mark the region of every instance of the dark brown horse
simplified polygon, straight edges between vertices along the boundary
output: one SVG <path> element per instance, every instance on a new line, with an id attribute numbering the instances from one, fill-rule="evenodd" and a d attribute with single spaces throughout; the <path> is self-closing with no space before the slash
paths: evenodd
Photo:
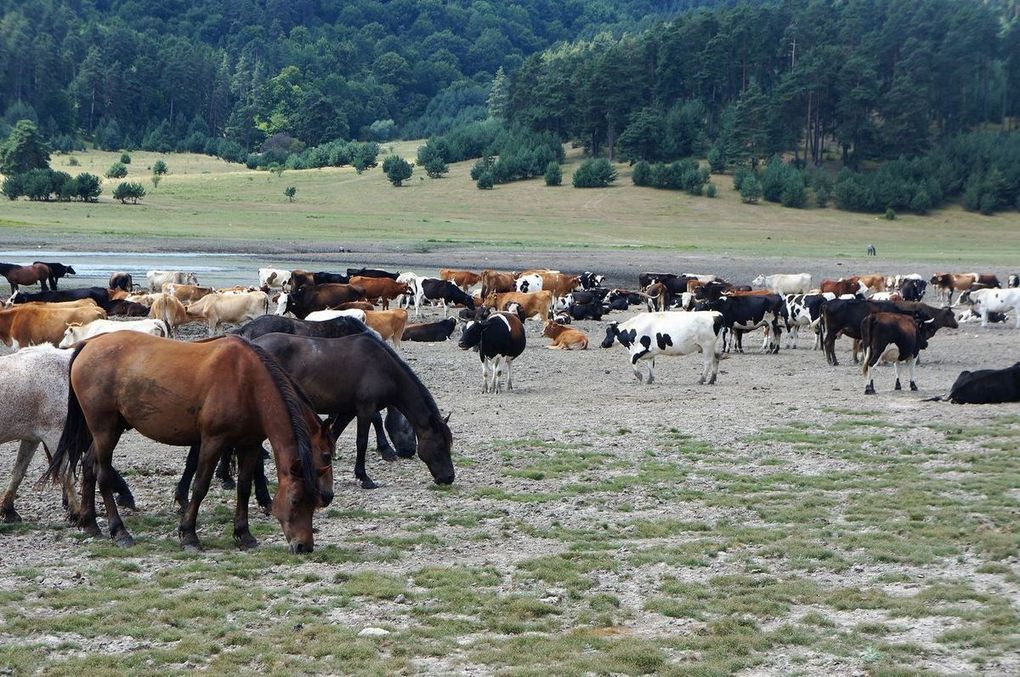
<path id="1" fill-rule="evenodd" d="M 23 266 L 4 264 L 0 269 L 0 274 L 4 275 L 10 284 L 12 294 L 17 291 L 19 285 L 31 285 L 39 283 L 43 292 L 49 290 L 48 283 L 51 273 L 49 267 L 43 263 L 37 263 L 27 266 Z"/>
<path id="2" fill-rule="evenodd" d="M 233 537 L 242 549 L 258 545 L 248 528 L 248 505 L 255 465 L 260 460 L 261 443 L 268 438 L 272 446 L 278 471 L 278 491 L 273 510 L 294 553 L 313 550 L 312 517 L 315 508 L 328 505 L 333 498 L 331 461 L 335 445 L 328 423 L 321 422 L 303 394 L 265 351 L 238 337 L 222 337 L 202 342 L 184 343 L 131 332 L 116 332 L 95 337 L 77 348 L 71 360 L 67 423 L 50 468 L 54 475 L 66 455 L 74 468 L 91 446 L 92 463 L 84 463 L 81 524 L 89 534 L 97 535 L 95 492 L 97 481 L 105 503 L 112 537 L 122 547 L 133 543 L 112 498 L 112 453 L 124 431 L 133 428 L 146 437 L 165 444 L 180 446 L 198 445 L 198 475 L 191 500 L 182 517 L 178 533 L 185 548 L 197 548 L 196 521 L 200 503 L 206 495 L 216 463 L 225 447 L 238 449 L 239 472 Z"/>

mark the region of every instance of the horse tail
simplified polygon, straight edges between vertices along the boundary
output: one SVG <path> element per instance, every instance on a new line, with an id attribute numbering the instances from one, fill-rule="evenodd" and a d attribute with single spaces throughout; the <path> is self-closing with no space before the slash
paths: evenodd
<path id="1" fill-rule="evenodd" d="M 48 474 L 54 483 L 58 483 L 60 479 L 60 470 L 66 457 L 68 472 L 75 472 L 85 452 L 89 449 L 93 439 L 76 393 L 70 382 L 70 374 L 74 363 L 85 344 L 78 345 L 75 349 L 68 366 L 68 409 L 64 427 L 56 450 L 53 454 L 49 468 L 43 478 Z"/>

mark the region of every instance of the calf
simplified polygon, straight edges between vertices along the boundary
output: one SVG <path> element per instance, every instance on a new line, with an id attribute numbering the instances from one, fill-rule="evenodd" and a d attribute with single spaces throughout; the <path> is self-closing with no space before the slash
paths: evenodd
<path id="1" fill-rule="evenodd" d="M 787 315 L 783 297 L 773 294 L 762 296 L 723 296 L 718 300 L 706 303 L 706 310 L 717 311 L 722 315 L 725 328 L 734 332 L 734 341 L 738 352 L 742 352 L 742 333 L 762 327 L 766 328 L 766 343 L 761 352 L 778 353 L 780 341 L 779 322 L 781 318 L 785 321 Z M 724 336 L 724 351 L 729 352 L 730 347 Z"/>
<path id="2" fill-rule="evenodd" d="M 441 342 L 449 339 L 456 327 L 457 321 L 455 318 L 448 318 L 443 320 L 431 323 L 409 325 L 405 328 L 401 340 L 419 342 Z"/>
<path id="3" fill-rule="evenodd" d="M 895 390 L 901 390 L 900 373 L 901 364 L 906 362 L 909 369 L 909 386 L 912 391 L 918 391 L 915 381 L 914 372 L 919 352 L 927 347 L 927 340 L 931 334 L 926 327 L 935 323 L 934 319 L 920 321 L 912 314 L 878 312 L 867 315 L 861 322 L 861 333 L 865 351 L 862 371 L 865 377 L 865 394 L 876 394 L 871 369 L 881 358 L 887 346 L 896 345 L 898 355 L 895 364 L 896 375 Z"/>
<path id="4" fill-rule="evenodd" d="M 720 313 L 695 311 L 688 313 L 669 312 L 643 313 L 622 323 L 613 322 L 608 325 L 605 339 L 600 346 L 608 349 L 616 341 L 628 349 L 633 372 L 639 381 L 651 384 L 654 380 L 654 362 L 657 355 L 674 356 L 701 352 L 703 356 L 703 370 L 699 383 L 715 384 L 717 376 L 719 356 L 716 350 L 718 339 L 723 327 L 723 318 Z M 646 380 L 638 364 L 642 360 L 648 360 L 648 372 Z"/>
<path id="5" fill-rule="evenodd" d="M 563 349 L 570 350 L 576 348 L 582 350 L 587 350 L 588 346 L 588 338 L 583 331 L 565 326 L 554 322 L 547 322 L 544 329 L 543 334 L 545 337 L 553 339 L 553 343 L 546 348 L 551 349 Z"/>
<path id="6" fill-rule="evenodd" d="M 498 393 L 501 387 L 501 376 L 505 365 L 507 390 L 512 390 L 512 361 L 524 352 L 526 345 L 526 338 L 523 326 L 518 318 L 510 313 L 496 312 L 484 320 L 470 321 L 466 324 L 458 345 L 463 350 L 477 348 L 482 363 L 483 393 Z"/>
<path id="7" fill-rule="evenodd" d="M 408 292 L 404 295 L 400 296 L 396 299 L 398 307 L 409 308 L 413 302 L 417 309 L 420 299 L 420 283 L 423 277 L 413 272 L 402 272 L 396 281 L 407 285 Z"/>
<path id="8" fill-rule="evenodd" d="M 1020 402 L 1020 361 L 1010 367 L 994 370 L 963 371 L 953 384 L 948 397 L 949 401 L 960 404 L 996 404 L 1010 402 Z"/>
<path id="9" fill-rule="evenodd" d="M 439 301 L 442 305 L 445 319 L 448 315 L 447 303 L 463 306 L 470 310 L 474 310 L 475 306 L 474 299 L 454 283 L 447 280 L 439 280 L 431 278 L 420 279 L 419 292 L 422 298 L 434 302 Z M 416 305 L 416 318 L 419 313 L 418 303 Z"/>
<path id="10" fill-rule="evenodd" d="M 188 322 L 187 310 L 179 300 L 172 296 L 165 294 L 159 294 L 153 301 L 149 309 L 149 317 L 161 320 L 167 325 L 170 337 L 175 335 L 177 327 Z"/>
<path id="11" fill-rule="evenodd" d="M 965 299 L 973 304 L 973 310 L 982 316 L 982 327 L 988 327 L 990 313 L 1005 313 L 1011 310 L 1016 312 L 1016 328 L 1020 329 L 1020 288 L 1008 288 L 1006 289 L 983 289 L 971 291 L 961 296 L 961 302 Z"/>

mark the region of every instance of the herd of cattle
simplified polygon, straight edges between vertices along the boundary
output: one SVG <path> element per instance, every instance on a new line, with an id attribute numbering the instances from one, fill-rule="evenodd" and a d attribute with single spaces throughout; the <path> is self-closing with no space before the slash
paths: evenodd
<path id="1" fill-rule="evenodd" d="M 640 381 L 653 382 L 655 357 L 702 353 L 704 367 L 700 382 L 715 383 L 721 353 L 743 352 L 743 334 L 762 330 L 761 352 L 778 353 L 785 334 L 785 348 L 796 348 L 801 330 L 811 331 L 830 364 L 838 364 L 834 343 L 842 334 L 854 340 L 854 363 L 862 351 L 867 395 L 875 391 L 870 369 L 880 361 L 896 364 L 896 389 L 901 389 L 900 367 L 909 370 L 909 388 L 916 390 L 914 370 L 920 353 L 940 328 L 956 328 L 961 321 L 1002 322 L 1011 310 L 1020 329 L 1020 278 L 1009 274 L 1004 288 L 996 275 L 937 273 L 926 280 L 920 275 L 862 275 L 814 283 L 809 273 L 760 275 L 748 285 L 734 284 L 712 274 L 640 273 L 635 290 L 604 287 L 605 277 L 588 271 L 576 276 L 548 270 L 513 272 L 442 269 L 437 278 L 365 268 L 339 273 L 261 268 L 257 285 L 216 289 L 200 286 L 193 272 L 149 270 L 143 286 L 126 273 L 113 273 L 107 286 L 59 290 L 58 279 L 75 274 L 74 267 L 37 261 L 30 266 L 0 265 L 0 270 L 11 282 L 12 294 L 0 316 L 0 340 L 13 347 L 47 343 L 66 348 L 103 332 L 131 330 L 173 338 L 184 323 L 204 322 L 211 336 L 230 324 L 240 324 L 268 314 L 285 315 L 312 322 L 343 316 L 355 317 L 397 348 L 402 341 L 446 341 L 462 322 L 461 347 L 478 350 L 483 366 L 483 392 L 501 390 L 504 374 L 507 389 L 512 389 L 511 365 L 526 349 L 525 320 L 535 318 L 554 349 L 587 349 L 588 337 L 582 330 L 568 326 L 575 320 L 601 320 L 607 314 L 637 306 L 647 310 L 623 322 L 608 322 L 603 348 L 618 342 L 628 349 L 633 372 Z M 444 320 L 409 324 L 410 308 L 417 319 L 425 305 L 442 306 Z M 44 291 L 32 294 L 17 287 L 39 281 Z M 922 302 L 930 285 L 939 308 Z M 961 314 L 950 309 L 955 295 Z M 457 317 L 448 317 L 451 306 L 459 309 Z M 111 322 L 108 317 L 121 315 L 129 319 Z"/>

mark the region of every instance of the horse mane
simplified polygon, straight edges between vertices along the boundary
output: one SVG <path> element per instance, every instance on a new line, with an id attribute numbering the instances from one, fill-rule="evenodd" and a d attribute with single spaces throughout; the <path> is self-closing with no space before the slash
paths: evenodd
<path id="1" fill-rule="evenodd" d="M 313 411 L 315 410 L 304 393 L 283 370 L 271 355 L 258 345 L 239 337 L 259 359 L 265 367 L 278 390 L 288 415 L 292 432 L 294 436 L 302 469 L 305 490 L 312 496 L 317 494 L 317 479 L 312 458 L 311 439 L 301 409 L 302 405 Z"/>
<path id="2" fill-rule="evenodd" d="M 423 402 L 428 409 L 430 413 L 435 419 L 442 420 L 438 406 L 428 388 L 423 384 L 418 376 L 402 358 L 390 344 L 384 341 L 373 331 L 370 330 L 363 335 L 369 337 L 391 355 L 398 366 L 423 396 L 422 398 Z"/>

